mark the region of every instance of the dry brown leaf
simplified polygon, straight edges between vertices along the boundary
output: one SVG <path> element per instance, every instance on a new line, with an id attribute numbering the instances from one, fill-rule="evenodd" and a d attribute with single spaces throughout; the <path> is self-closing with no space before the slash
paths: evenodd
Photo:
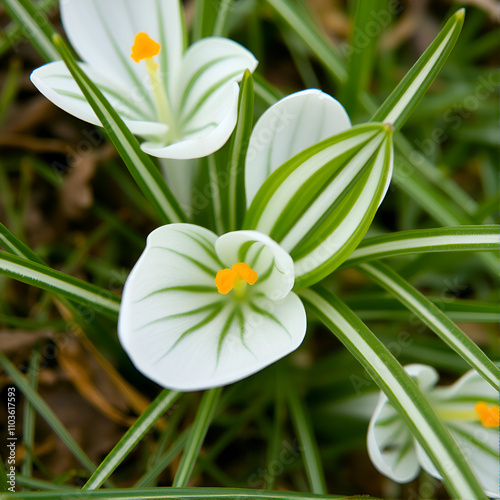
<path id="1" fill-rule="evenodd" d="M 72 339 L 65 342 L 59 346 L 58 355 L 58 363 L 79 392 L 97 409 L 116 423 L 129 427 L 134 423 L 135 419 L 128 416 L 119 409 L 97 388 L 94 380 L 95 376 L 86 354 L 78 343 L 76 339 Z"/>
<path id="2" fill-rule="evenodd" d="M 40 340 L 50 338 L 54 335 L 51 331 L 47 330 L 34 331 L 12 330 L 0 330 L 0 351 L 4 354 L 9 355 L 23 351 L 26 351 L 26 355 Z"/>
<path id="3" fill-rule="evenodd" d="M 150 401 L 126 381 L 88 339 L 84 332 L 79 326 L 75 325 L 72 331 L 77 335 L 85 349 L 102 368 L 113 385 L 116 390 L 121 394 L 130 406 L 137 414 L 141 414 L 146 410 L 150 403 Z M 73 318 L 69 310 L 61 303 L 57 299 L 53 299 L 64 320 L 73 322 Z"/>

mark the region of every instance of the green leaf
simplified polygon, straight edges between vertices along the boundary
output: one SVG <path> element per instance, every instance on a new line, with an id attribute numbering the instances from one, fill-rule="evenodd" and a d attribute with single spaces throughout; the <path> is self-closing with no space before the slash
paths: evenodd
<path id="1" fill-rule="evenodd" d="M 51 409 L 47 405 L 30 384 L 9 360 L 0 352 L 0 364 L 5 371 L 11 378 L 13 382 L 35 409 L 66 445 L 77 459 L 88 471 L 92 473 L 96 467 L 79 446 Z M 22 497 L 25 497 L 23 492 Z"/>
<path id="2" fill-rule="evenodd" d="M 117 317 L 120 304 L 120 299 L 109 292 L 105 290 L 81 280 L 52 269 L 47 266 L 34 262 L 0 251 L 0 274 L 4 275 L 43 289 L 68 297 L 114 319 Z"/>
<path id="3" fill-rule="evenodd" d="M 228 159 L 229 171 L 229 190 L 227 199 L 228 203 L 226 210 L 229 218 L 228 227 L 228 231 L 233 231 L 239 228 L 243 222 L 246 210 L 244 164 L 253 124 L 253 111 L 254 99 L 253 80 L 251 72 L 246 69 L 240 87 L 238 107 L 238 120 L 230 143 Z"/>
<path id="4" fill-rule="evenodd" d="M 362 93 L 366 92 L 370 79 L 375 58 L 375 49 L 380 35 L 388 24 L 392 17 L 387 5 L 387 0 L 371 0 L 369 7 L 361 0 L 355 0 L 354 24 L 350 32 L 349 42 L 350 48 L 350 55 L 347 67 L 348 78 L 342 90 L 340 101 L 352 117 L 357 109 Z M 388 16 L 387 21 L 383 23 L 380 15 Z M 372 26 L 378 28 L 373 30 Z"/>
<path id="5" fill-rule="evenodd" d="M 313 432 L 312 423 L 309 414 L 299 398 L 296 387 L 291 380 L 287 380 L 284 384 L 290 410 L 291 418 L 303 452 L 303 459 L 310 487 L 312 492 L 318 494 L 325 494 L 327 490 L 323 467 L 319 453 L 318 444 Z"/>
<path id="6" fill-rule="evenodd" d="M 345 303 L 364 321 L 385 321 L 389 318 L 394 321 L 402 320 L 407 321 L 411 315 L 410 311 L 401 303 L 394 298 L 382 295 L 378 293 L 362 294 L 357 293 L 356 295 L 345 299 Z M 454 321 L 466 322 L 485 323 L 497 323 L 500 316 L 500 305 L 495 303 L 490 303 L 481 301 L 458 299 L 454 297 L 447 299 L 440 297 L 428 297 L 431 302 L 445 312 L 448 317 Z"/>
<path id="7" fill-rule="evenodd" d="M 465 9 L 460 9 L 451 17 L 436 38 L 378 110 L 372 117 L 372 121 L 393 124 L 395 131 L 398 131 L 415 108 L 439 72 L 454 46 L 462 28 L 465 16 Z"/>
<path id="8" fill-rule="evenodd" d="M 52 42 L 52 36 L 56 33 L 52 26 L 48 23 L 44 13 L 40 12 L 34 4 L 28 0 L 2 0 L 3 5 L 9 14 L 23 29 L 25 35 L 46 61 L 49 62 L 58 59 L 58 53 Z"/>
<path id="9" fill-rule="evenodd" d="M 105 131 L 125 163 L 133 177 L 149 201 L 155 208 L 163 223 L 178 222 L 186 222 L 187 218 L 155 165 L 149 156 L 142 151 L 138 142 L 118 114 L 105 98 L 102 93 L 86 75 L 75 60 L 59 35 L 54 35 L 53 39 L 54 43 L 72 75 L 92 108 L 101 122 Z"/>
<path id="10" fill-rule="evenodd" d="M 182 457 L 173 482 L 173 487 L 184 487 L 188 482 L 205 437 L 217 408 L 218 401 L 222 392 L 222 387 L 205 391 L 196 416 Z"/>
<path id="11" fill-rule="evenodd" d="M 384 258 L 404 255 L 437 252 L 462 251 L 493 251 L 498 250 L 500 235 L 500 227 L 496 225 L 477 225 L 473 226 L 460 226 L 440 228 L 411 230 L 392 233 L 365 239 L 360 244 L 345 261 L 342 267 L 352 266 L 367 261 Z"/>
<path id="12" fill-rule="evenodd" d="M 175 391 L 163 390 L 160 394 L 149 406 L 129 429 L 123 437 L 101 463 L 92 476 L 82 488 L 82 490 L 91 490 L 99 488 L 127 456 L 156 422 L 161 415 L 170 407 L 174 404 L 181 394 Z"/>
<path id="13" fill-rule="evenodd" d="M 436 306 L 409 283 L 390 268 L 384 264 L 375 262 L 368 264 L 360 264 L 359 269 L 392 294 L 407 307 L 425 324 L 432 330 L 473 368 L 480 373 L 485 380 L 497 391 L 500 380 L 500 370 L 466 334 L 459 328 Z"/>
<path id="14" fill-rule="evenodd" d="M 18 499 L 23 500 L 100 500 L 152 500 L 175 499 L 206 500 L 210 499 L 245 500 L 257 499 L 274 500 L 323 500 L 346 499 L 346 495 L 318 495 L 306 493 L 233 488 L 194 488 L 161 487 L 145 489 L 105 489 L 93 491 L 79 491 L 75 492 L 67 491 L 34 492 L 30 493 L 24 492 L 0 496 L 2 500 Z M 348 496 L 349 500 L 372 500 L 372 497 L 364 496 Z"/>
<path id="15" fill-rule="evenodd" d="M 450 495 L 454 498 L 484 498 L 484 494 L 462 453 L 442 422 L 411 378 L 390 352 L 344 303 L 325 290 L 319 289 L 308 289 L 297 292 L 318 318 L 328 327 L 363 366 L 387 397 L 426 452 L 442 476 Z"/>
<path id="16" fill-rule="evenodd" d="M 249 208 L 244 225 L 245 229 L 254 229 L 269 235 L 291 254 L 295 265 L 295 288 L 305 287 L 315 283 L 329 274 L 344 261 L 359 243 L 366 232 L 386 191 L 392 170 L 392 129 L 381 124 L 368 124 L 355 127 L 325 140 L 301 152 L 286 162 L 268 177 L 258 192 Z"/>
<path id="17" fill-rule="evenodd" d="M 334 46 L 326 41 L 326 36 L 320 34 L 320 28 L 312 23 L 309 16 L 299 13 L 289 0 L 266 0 L 268 4 L 276 14 L 280 18 L 300 37 L 316 56 L 324 65 L 333 77 L 340 83 L 345 83 L 347 80 L 347 72 L 341 60 L 337 54 Z"/>

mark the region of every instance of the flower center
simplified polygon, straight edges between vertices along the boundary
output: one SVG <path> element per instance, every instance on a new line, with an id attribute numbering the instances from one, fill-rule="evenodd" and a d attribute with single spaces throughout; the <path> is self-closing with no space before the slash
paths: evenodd
<path id="1" fill-rule="evenodd" d="M 493 405 L 490 408 L 486 402 L 480 402 L 475 405 L 475 411 L 480 419 L 481 423 L 484 427 L 500 427 L 500 413 L 499 406 Z"/>
<path id="2" fill-rule="evenodd" d="M 137 64 L 144 60 L 150 80 L 158 118 L 160 122 L 165 123 L 169 128 L 167 135 L 167 139 L 171 141 L 176 138 L 177 134 L 175 127 L 175 123 L 171 111 L 165 86 L 163 85 L 158 71 L 159 65 L 155 63 L 153 58 L 159 54 L 161 49 L 161 45 L 149 37 L 148 33 L 140 32 L 135 35 L 134 43 L 131 48 L 131 57 Z"/>
<path id="3" fill-rule="evenodd" d="M 215 280 L 218 292 L 225 295 L 227 295 L 232 289 L 235 297 L 240 300 L 245 297 L 246 293 L 247 284 L 252 285 L 257 281 L 258 275 L 248 264 L 240 262 L 233 265 L 231 269 L 226 268 L 218 271 Z"/>
<path id="4" fill-rule="evenodd" d="M 484 427 L 498 427 L 500 424 L 500 417 L 499 406 L 492 405 L 490 408 L 486 402 L 479 402 L 475 405 L 474 410 L 464 410 L 460 411 L 452 410 L 446 410 L 442 409 L 437 411 L 438 415 L 444 420 L 451 421 L 469 421 L 471 422 L 479 420 Z"/>

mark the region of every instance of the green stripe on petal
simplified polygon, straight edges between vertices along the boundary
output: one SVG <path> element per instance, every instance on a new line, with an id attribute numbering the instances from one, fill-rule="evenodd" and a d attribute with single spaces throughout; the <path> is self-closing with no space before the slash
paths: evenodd
<path id="1" fill-rule="evenodd" d="M 294 258 L 295 288 L 305 287 L 315 283 L 329 274 L 344 261 L 359 243 L 366 232 L 385 194 L 392 173 L 393 155 L 391 128 L 382 124 L 370 124 L 355 127 L 311 147 L 293 157 L 274 172 L 263 184 L 248 211 L 245 226 L 268 234 Z"/>

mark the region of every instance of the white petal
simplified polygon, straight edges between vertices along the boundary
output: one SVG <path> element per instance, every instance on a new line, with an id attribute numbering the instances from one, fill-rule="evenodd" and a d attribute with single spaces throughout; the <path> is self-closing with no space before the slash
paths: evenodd
<path id="1" fill-rule="evenodd" d="M 200 123 L 204 121 L 200 126 L 189 131 L 186 136 L 167 146 L 160 143 L 148 142 L 141 145 L 142 149 L 147 153 L 155 157 L 177 159 L 189 159 L 207 156 L 221 148 L 227 141 L 235 127 L 237 116 L 238 94 L 239 88 L 237 83 L 231 82 L 230 84 L 220 88 L 203 108 L 205 114 L 200 115 Z"/>
<path id="2" fill-rule="evenodd" d="M 179 74 L 183 47 L 183 38 L 180 7 L 178 0 L 93 0 L 65 0 L 61 2 L 61 15 L 65 31 L 73 46 L 84 61 L 88 62 L 93 68 L 119 81 L 128 88 L 148 94 L 147 88 L 149 81 L 144 63 L 136 63 L 131 59 L 130 55 L 135 36 L 139 32 L 145 32 L 154 40 L 163 46 L 156 60 L 160 67 L 160 75 L 168 75 L 169 82 Z"/>
<path id="3" fill-rule="evenodd" d="M 119 319 L 119 340 L 137 368 L 148 377 L 165 387 L 183 391 L 200 390 L 227 384 L 252 374 L 296 349 L 302 341 L 306 328 L 305 309 L 296 294 L 290 294 L 280 303 L 263 303 L 258 301 L 254 304 L 239 303 L 230 297 L 220 295 L 216 290 L 214 278 L 221 265 L 215 254 L 216 235 L 201 227 L 185 224 L 173 224 L 156 229 L 148 238 L 147 247 L 132 271 L 125 285 Z M 207 287 L 206 291 L 193 289 L 183 291 L 178 287 Z"/>
<path id="4" fill-rule="evenodd" d="M 237 319 L 233 321 L 231 328 L 222 343 L 218 360 L 216 358 L 211 371 L 207 369 L 202 379 L 208 387 L 212 387 L 228 384 L 244 378 L 258 371 L 280 359 L 296 349 L 302 343 L 306 330 L 306 316 L 304 306 L 296 294 L 290 293 L 285 299 L 278 303 L 268 300 L 257 301 L 254 305 L 257 309 L 252 309 L 248 306 L 243 306 L 243 316 L 241 325 Z M 206 342 L 206 353 L 217 353 L 217 345 Z M 204 363 L 202 358 L 199 363 Z"/>
<path id="5" fill-rule="evenodd" d="M 330 96 L 316 89 L 309 89 L 288 96 L 269 108 L 260 118 L 256 124 L 252 133 L 246 158 L 245 179 L 247 204 L 250 204 L 258 190 L 265 180 L 272 172 L 286 161 L 301 151 L 327 138 L 351 127 L 350 119 L 341 104 Z"/>
<path id="6" fill-rule="evenodd" d="M 255 231 L 236 231 L 225 234 L 218 239 L 215 245 L 217 254 L 226 267 L 231 268 L 234 263 L 245 262 L 258 273 L 259 277 L 257 281 L 252 287 L 252 291 L 263 293 L 272 301 L 280 301 L 288 295 L 293 286 L 294 281 L 293 266 L 293 261 L 288 253 L 277 243 L 265 234 Z"/>
<path id="7" fill-rule="evenodd" d="M 467 409 L 474 405 L 471 400 L 477 402 L 483 401 L 497 404 L 499 392 L 493 388 L 490 384 L 485 381 L 477 371 L 473 370 L 469 370 L 452 385 L 445 387 L 437 387 L 432 391 L 432 395 L 436 402 L 439 406 L 447 409 L 453 407 L 457 409 Z M 463 401 L 469 399 L 469 401 L 465 401 L 465 407 Z"/>
<path id="8" fill-rule="evenodd" d="M 435 385 L 439 379 L 439 375 L 437 371 L 432 367 L 427 365 L 419 364 L 412 364 L 404 366 L 405 370 L 412 378 L 417 384 L 418 388 L 426 395 Z"/>
<path id="9" fill-rule="evenodd" d="M 216 37 L 209 37 L 198 41 L 189 47 L 183 59 L 180 77 L 177 82 L 176 96 L 174 100 L 177 110 L 177 114 L 181 120 L 184 133 L 212 122 L 219 123 L 221 115 L 215 113 L 217 108 L 221 103 L 221 97 L 216 95 L 215 90 L 234 82 L 240 81 L 245 70 L 248 69 L 253 72 L 258 63 L 252 54 L 239 44 L 229 39 Z M 211 111 L 210 115 L 206 117 L 207 111 Z"/>
<path id="10" fill-rule="evenodd" d="M 101 126 L 100 122 L 71 75 L 64 62 L 57 61 L 45 65 L 35 70 L 31 76 L 31 80 L 41 93 L 60 108 L 84 121 Z M 83 62 L 80 66 L 99 88 L 133 133 L 145 137 L 164 135 L 167 130 L 166 125 L 156 122 L 153 114 L 149 113 L 144 101 L 140 94 L 132 95 L 128 89 L 123 87 L 117 82 L 95 71 Z"/>
<path id="11" fill-rule="evenodd" d="M 375 467 L 384 475 L 399 483 L 406 483 L 416 478 L 420 468 L 417 458 L 415 447 L 415 441 L 407 427 L 396 411 L 388 401 L 385 395 L 381 393 L 379 402 L 370 421 L 367 437 L 367 445 L 370 458 Z"/>

